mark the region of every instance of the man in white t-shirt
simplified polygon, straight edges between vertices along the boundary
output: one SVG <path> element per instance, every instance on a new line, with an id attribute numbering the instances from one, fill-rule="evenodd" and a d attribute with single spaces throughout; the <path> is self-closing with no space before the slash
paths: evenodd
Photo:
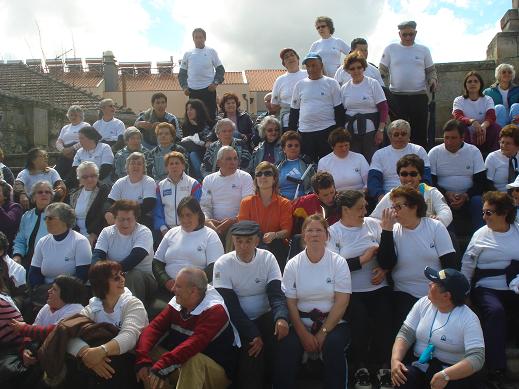
<path id="1" fill-rule="evenodd" d="M 115 102 L 111 99 L 103 99 L 100 103 L 100 111 L 102 112 L 103 116 L 93 124 L 93 126 L 101 136 L 101 141 L 111 146 L 113 151 L 116 152 L 124 147 L 124 142 L 123 135 L 126 129 L 125 124 L 120 120 L 114 117 L 115 113 Z"/>
<path id="2" fill-rule="evenodd" d="M 367 62 L 368 56 L 368 45 L 367 41 L 363 38 L 355 38 L 351 43 L 351 51 L 357 51 L 361 52 L 366 60 Z M 384 81 L 382 79 L 380 72 L 376 66 L 368 62 L 368 65 L 364 72 L 364 76 L 366 76 L 374 79 L 383 87 L 385 87 Z M 334 77 L 338 82 L 341 86 L 348 82 L 351 78 L 350 74 L 345 70 L 343 66 L 340 66 L 337 70 Z"/>
<path id="3" fill-rule="evenodd" d="M 389 101 L 391 109 L 397 117 L 409 121 L 413 130 L 411 137 L 412 142 L 427 147 L 428 98 L 427 91 L 435 92 L 437 85 L 437 75 L 429 49 L 425 46 L 415 43 L 416 29 L 416 21 L 406 21 L 398 24 L 400 42 L 391 44 L 385 48 L 379 67 L 382 78 L 389 84 L 389 88 L 392 93 L 392 97 Z M 433 143 L 434 139 L 429 139 L 429 144 Z"/>
<path id="4" fill-rule="evenodd" d="M 297 82 L 294 88 L 289 119 L 289 129 L 299 131 L 302 139 L 302 153 L 310 157 L 315 162 L 332 151 L 327 141 L 329 133 L 335 128 L 344 126 L 344 108 L 342 103 L 339 85 L 336 80 L 323 75 L 323 63 L 321 57 L 317 54 L 310 51 L 302 62 L 307 68 L 308 77 Z"/>
<path id="5" fill-rule="evenodd" d="M 214 120 L 217 112 L 216 101 L 216 87 L 224 81 L 225 70 L 215 50 L 206 46 L 205 47 L 206 33 L 202 28 L 195 28 L 192 33 L 195 48 L 185 53 L 182 60 L 178 78 L 185 95 L 192 99 L 199 99 L 204 102 L 208 110 L 210 117 Z"/>
<path id="6" fill-rule="evenodd" d="M 256 222 L 245 220 L 234 224 L 230 230 L 235 250 L 220 257 L 214 265 L 213 285 L 223 297 L 229 312 L 231 320 L 239 332 L 242 346 L 240 350 L 238 373 L 236 379 L 236 385 L 240 388 L 250 387 L 260 389 L 267 383 L 271 376 L 275 337 L 280 340 L 288 334 L 288 310 L 284 294 L 281 290 L 281 271 L 273 254 L 266 250 L 258 249 L 261 234 L 260 227 Z"/>

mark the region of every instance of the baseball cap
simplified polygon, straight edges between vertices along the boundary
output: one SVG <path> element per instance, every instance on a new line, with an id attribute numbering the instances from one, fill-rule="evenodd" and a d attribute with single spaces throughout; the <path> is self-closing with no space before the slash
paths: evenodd
<path id="1" fill-rule="evenodd" d="M 451 268 L 447 268 L 439 271 L 431 268 L 432 267 L 426 267 L 424 271 L 424 275 L 431 281 L 440 285 L 447 291 L 450 292 L 452 297 L 457 300 L 463 299 L 470 291 L 470 285 L 466 277 L 462 273 L 457 270 Z"/>
<path id="2" fill-rule="evenodd" d="M 305 65 L 308 60 L 313 59 L 319 59 L 322 63 L 322 59 L 320 55 L 314 52 L 309 52 L 305 57 L 302 62 L 303 65 Z"/>

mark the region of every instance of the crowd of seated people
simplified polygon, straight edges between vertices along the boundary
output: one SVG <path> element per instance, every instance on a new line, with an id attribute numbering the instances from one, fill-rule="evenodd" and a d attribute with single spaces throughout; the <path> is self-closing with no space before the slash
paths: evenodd
<path id="1" fill-rule="evenodd" d="M 276 80 L 264 115 L 256 123 L 241 109 L 239 96 L 228 92 L 212 105 L 224 70 L 215 51 L 205 46 L 205 31 L 194 30 L 195 49 L 185 54 L 182 77 L 188 99 L 182 121 L 167 111 L 167 98 L 161 91 L 152 95 L 151 104 L 128 129 L 117 117 L 113 100 L 101 100 L 99 119 L 92 126 L 84 120 L 81 106 L 71 105 L 55 146 L 60 153 L 56 165 L 50 167 L 46 149 L 29 149 L 24 169 L 15 176 L 0 157 L 0 384 L 15 388 L 46 386 L 154 388 L 176 384 L 178 388 L 296 388 L 300 365 L 322 364 L 322 380 L 325 388 L 482 388 L 485 382 L 493 388 L 508 388 L 506 349 L 510 337 L 519 337 L 516 324 L 519 302 L 519 262 L 516 245 L 519 240 L 519 115 L 513 65 L 501 64 L 496 69 L 496 83 L 486 90 L 478 72 L 469 72 L 463 81 L 463 94 L 453 100 L 453 118 L 443 125 L 443 143 L 435 146 L 424 132 L 422 99 L 437 88 L 437 77 L 428 48 L 414 43 L 417 23 L 410 21 L 398 25 L 400 43 L 386 47 L 380 69 L 367 62 L 367 41 L 357 37 L 350 46 L 334 34 L 333 19 L 319 16 L 314 24 L 321 37 L 301 60 L 306 70 L 299 69 L 300 55 L 292 48 L 281 49 L 280 59 L 287 72 Z M 406 51 L 425 60 L 423 70 L 405 68 Z M 208 64 L 215 68 L 201 79 L 194 74 Z"/>

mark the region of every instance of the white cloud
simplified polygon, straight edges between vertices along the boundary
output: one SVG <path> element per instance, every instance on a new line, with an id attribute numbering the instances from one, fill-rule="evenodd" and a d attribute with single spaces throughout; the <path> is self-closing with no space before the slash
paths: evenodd
<path id="1" fill-rule="evenodd" d="M 463 8 L 469 8 L 469 0 L 441 0 L 440 3 L 450 4 L 456 6 L 454 7 Z"/>

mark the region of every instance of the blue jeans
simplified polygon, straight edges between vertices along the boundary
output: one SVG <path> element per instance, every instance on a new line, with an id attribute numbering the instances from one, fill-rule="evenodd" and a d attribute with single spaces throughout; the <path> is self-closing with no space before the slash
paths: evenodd
<path id="1" fill-rule="evenodd" d="M 515 103 L 511 106 L 509 112 L 505 107 L 505 106 L 501 104 L 497 104 L 495 107 L 496 117 L 496 122 L 502 127 L 513 122 L 513 120 L 514 116 L 519 115 L 519 103 Z"/>
<path id="2" fill-rule="evenodd" d="M 189 153 L 189 159 L 192 167 L 191 176 L 197 179 L 202 179 L 201 168 L 202 160 L 198 152 L 196 151 L 192 151 L 190 152 Z"/>

